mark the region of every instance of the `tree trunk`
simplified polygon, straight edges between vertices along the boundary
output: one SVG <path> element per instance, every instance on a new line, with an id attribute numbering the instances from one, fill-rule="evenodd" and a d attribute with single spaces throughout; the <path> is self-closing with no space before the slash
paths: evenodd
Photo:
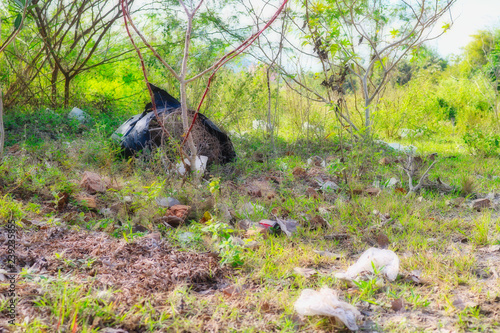
<path id="1" fill-rule="evenodd" d="M 183 126 L 184 130 L 184 134 L 187 134 L 190 126 L 190 122 L 188 116 L 187 93 L 187 85 L 186 78 L 188 70 L 187 67 L 187 63 L 189 55 L 189 50 L 191 39 L 192 24 L 194 12 L 190 13 L 186 11 L 188 18 L 188 26 L 186 32 L 185 38 L 185 42 L 180 78 L 180 91 L 181 105 Z M 198 155 L 197 149 L 194 143 L 193 136 L 194 135 L 190 134 L 187 139 L 188 146 L 191 152 L 189 158 L 192 170 L 194 170 L 196 159 L 197 153 Z M 195 173 L 195 179 L 201 179 L 201 173 Z"/>
<path id="2" fill-rule="evenodd" d="M 186 134 L 189 129 L 190 125 L 190 121 L 188 116 L 187 93 L 186 91 L 187 85 L 186 81 L 183 78 L 180 84 L 180 90 L 182 117 L 184 132 Z M 192 132 L 188 137 L 187 142 L 191 153 L 189 159 L 193 172 L 196 164 L 196 157 L 198 153 L 194 142 Z M 197 174 L 195 178 L 200 178 Z"/>
<path id="3" fill-rule="evenodd" d="M 4 147 L 4 143 L 5 135 L 3 119 L 3 108 L 2 91 L 0 87 L 0 163 L 2 163 L 3 159 Z"/>
<path id="4" fill-rule="evenodd" d="M 64 107 L 68 107 L 69 101 L 70 86 L 70 82 L 72 78 L 69 76 L 65 76 L 65 82 L 64 99 Z"/>
<path id="5" fill-rule="evenodd" d="M 56 105 L 57 101 L 57 85 L 58 73 L 59 71 L 57 66 L 55 66 L 52 72 L 51 81 L 51 92 L 52 106 L 54 107 L 58 106 Z"/>
<path id="6" fill-rule="evenodd" d="M 369 136 L 371 131 L 371 121 L 370 108 L 370 104 L 366 103 L 365 106 L 365 120 L 366 136 Z"/>

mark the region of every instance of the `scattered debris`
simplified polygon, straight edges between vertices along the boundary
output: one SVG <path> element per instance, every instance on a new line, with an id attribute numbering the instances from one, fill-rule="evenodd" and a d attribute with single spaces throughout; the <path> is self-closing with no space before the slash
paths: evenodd
<path id="1" fill-rule="evenodd" d="M 184 232 L 177 235 L 177 238 L 179 241 L 187 243 L 195 240 L 195 234 L 191 232 Z"/>
<path id="2" fill-rule="evenodd" d="M 176 205 L 181 205 L 180 201 L 174 198 L 170 197 L 164 198 L 166 197 L 157 197 L 156 200 L 157 205 L 164 208 L 169 208 Z"/>
<path id="3" fill-rule="evenodd" d="M 197 172 L 203 175 L 204 174 L 207 167 L 208 160 L 208 156 L 196 156 L 195 161 L 195 165 L 193 169 L 191 166 L 191 162 L 186 157 L 182 162 L 178 162 L 176 165 L 176 171 L 182 176 L 186 175 L 186 170 L 189 172 Z"/>
<path id="4" fill-rule="evenodd" d="M 306 193 L 308 196 L 309 197 L 314 198 L 312 199 L 318 200 L 320 197 L 316 190 L 314 188 L 310 187 L 308 189 L 307 187 Z"/>
<path id="5" fill-rule="evenodd" d="M 302 179 L 306 177 L 307 175 L 307 174 L 306 170 L 300 167 L 295 167 L 292 172 L 295 178 Z"/>
<path id="6" fill-rule="evenodd" d="M 166 215 L 167 216 L 174 216 L 179 218 L 184 221 L 188 216 L 191 210 L 191 206 L 181 205 L 174 205 L 167 210 Z"/>
<path id="7" fill-rule="evenodd" d="M 378 196 L 381 192 L 380 188 L 372 187 L 365 189 L 364 192 L 371 196 Z"/>
<path id="8" fill-rule="evenodd" d="M 408 274 L 405 278 L 406 281 L 409 282 L 413 283 L 417 285 L 421 285 L 425 283 L 423 281 L 421 278 L 422 271 L 420 270 L 414 270 Z"/>
<path id="9" fill-rule="evenodd" d="M 313 316 L 315 315 L 335 317 L 339 321 L 343 323 L 349 330 L 358 330 L 356 320 L 361 318 L 361 313 L 353 306 L 338 299 L 337 292 L 329 288 L 324 287 L 317 291 L 310 289 L 304 289 L 294 305 L 295 310 L 299 315 L 306 316 Z"/>
<path id="10" fill-rule="evenodd" d="M 322 130 L 323 129 L 319 126 L 316 126 L 311 124 L 308 122 L 304 122 L 302 125 L 302 130 L 304 131 L 317 132 L 321 132 Z"/>
<path id="11" fill-rule="evenodd" d="M 306 278 L 309 278 L 318 274 L 318 272 L 314 269 L 308 268 L 296 267 L 293 269 L 294 273 L 295 273 L 302 276 Z"/>
<path id="12" fill-rule="evenodd" d="M 80 186 L 86 190 L 91 194 L 93 194 L 98 193 L 96 192 L 102 193 L 106 192 L 106 188 L 107 188 L 105 181 L 101 178 L 101 176 L 95 173 L 89 171 L 85 171 L 80 182 Z"/>
<path id="13" fill-rule="evenodd" d="M 488 208 L 490 207 L 490 200 L 486 198 L 481 198 L 483 199 L 477 199 L 472 201 L 471 204 L 471 208 L 475 209 Z"/>
<path id="14" fill-rule="evenodd" d="M 338 254 L 327 251 L 315 250 L 313 252 L 321 256 L 329 257 L 330 258 L 335 259 L 339 259 L 343 257 L 343 255 L 342 254 Z"/>
<path id="15" fill-rule="evenodd" d="M 327 180 L 328 181 L 323 181 L 322 179 L 318 178 L 317 177 L 317 182 L 320 187 L 320 190 L 325 191 L 335 191 L 340 189 L 340 188 L 335 182 Z"/>
<path id="16" fill-rule="evenodd" d="M 323 167 L 323 169 L 326 165 L 325 161 L 320 157 L 318 156 L 313 156 L 307 160 L 307 165 L 310 166 Z"/>
<path id="17" fill-rule="evenodd" d="M 276 217 L 276 220 L 279 225 L 280 229 L 289 237 L 291 237 L 293 233 L 297 232 L 297 226 L 299 225 L 297 221 L 289 219 L 283 219 Z"/>
<path id="18" fill-rule="evenodd" d="M 255 130 L 272 130 L 273 128 L 272 124 L 267 122 L 263 120 L 258 120 L 256 119 L 252 121 L 252 128 Z"/>
<path id="19" fill-rule="evenodd" d="M 386 183 L 385 187 L 390 188 L 394 188 L 399 182 L 399 180 L 397 178 L 393 177 L 392 178 L 391 177 L 387 183 Z"/>
<path id="20" fill-rule="evenodd" d="M 272 220 L 265 219 L 260 221 L 259 220 L 259 224 L 264 227 L 267 228 L 274 228 L 277 224 L 277 222 Z"/>
<path id="21" fill-rule="evenodd" d="M 74 107 L 68 114 L 68 118 L 70 119 L 74 119 L 81 123 L 82 124 L 87 124 L 91 122 L 93 120 L 92 119 L 89 114 L 88 114 L 84 111 L 76 107 Z"/>
<path id="22" fill-rule="evenodd" d="M 349 267 L 345 273 L 338 273 L 334 276 L 339 279 L 350 281 L 357 279 L 362 274 L 366 272 L 374 273 L 374 269 L 381 269 L 381 271 L 390 281 L 394 281 L 397 277 L 399 270 L 399 258 L 393 251 L 384 249 L 370 248 L 364 252 L 355 264 Z"/>
<path id="23" fill-rule="evenodd" d="M 160 218 L 159 217 L 159 222 L 162 222 L 165 226 L 170 227 L 176 228 L 183 224 L 184 222 L 184 220 L 183 219 L 176 216 L 164 216 Z"/>
<path id="24" fill-rule="evenodd" d="M 264 210 L 264 207 L 260 205 L 256 204 L 253 204 L 249 202 L 247 202 L 239 209 L 240 214 L 248 218 L 256 213 L 265 211 Z"/>
<path id="25" fill-rule="evenodd" d="M 76 198 L 77 201 L 81 203 L 88 208 L 92 209 L 96 209 L 97 207 L 97 205 L 95 197 L 91 196 L 81 195 L 77 195 Z"/>
<path id="26" fill-rule="evenodd" d="M 388 147 L 392 148 L 392 149 L 397 151 L 406 153 L 411 154 L 415 154 L 417 150 L 418 149 L 414 146 L 413 145 L 405 146 L 398 143 L 388 143 L 381 140 L 375 140 L 375 142 Z"/>
<path id="27" fill-rule="evenodd" d="M 321 216 L 320 215 L 316 215 L 309 220 L 310 227 L 313 231 L 314 230 L 321 227 L 321 228 L 325 228 L 330 226 L 326 220 Z"/>

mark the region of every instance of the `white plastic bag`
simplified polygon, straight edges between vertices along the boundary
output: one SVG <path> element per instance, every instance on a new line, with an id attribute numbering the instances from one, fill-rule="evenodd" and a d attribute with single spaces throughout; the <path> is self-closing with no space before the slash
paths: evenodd
<path id="1" fill-rule="evenodd" d="M 307 289 L 303 290 L 300 296 L 294 304 L 294 308 L 299 315 L 306 316 L 311 316 L 318 315 L 335 317 L 339 321 L 343 323 L 351 330 L 359 330 L 356 321 L 362 314 L 353 306 L 345 302 L 338 300 L 337 292 L 327 287 L 323 287 L 318 291 Z"/>
<path id="2" fill-rule="evenodd" d="M 397 277 L 399 270 L 399 258 L 393 251 L 389 250 L 374 248 L 370 248 L 364 252 L 355 264 L 349 267 L 345 273 L 339 273 L 335 274 L 335 277 L 343 280 L 355 280 L 358 275 L 363 272 L 369 272 L 374 273 L 374 269 L 381 269 L 381 271 L 390 281 L 394 281 Z"/>

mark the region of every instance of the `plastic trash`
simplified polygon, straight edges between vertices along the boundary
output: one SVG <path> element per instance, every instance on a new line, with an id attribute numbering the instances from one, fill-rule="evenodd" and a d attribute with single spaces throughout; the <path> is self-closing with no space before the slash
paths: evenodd
<path id="1" fill-rule="evenodd" d="M 193 171 L 199 172 L 203 175 L 205 171 L 207 166 L 208 158 L 207 156 L 196 156 L 195 162 L 195 166 Z M 179 174 L 183 176 L 186 172 L 186 170 L 185 166 L 191 166 L 191 165 L 190 161 L 186 158 L 185 157 L 184 162 L 184 163 L 180 162 L 176 164 L 176 169 Z"/>
<path id="2" fill-rule="evenodd" d="M 329 288 L 323 287 L 318 291 L 307 289 L 303 290 L 300 296 L 294 304 L 295 311 L 300 315 L 305 316 L 312 316 L 317 315 L 334 317 L 339 321 L 346 325 L 345 326 L 351 330 L 358 330 L 356 320 L 361 317 L 361 313 L 352 305 L 339 300 L 336 291 Z"/>
<path id="3" fill-rule="evenodd" d="M 374 268 L 382 273 L 391 281 L 393 281 L 397 278 L 399 270 L 399 258 L 393 251 L 384 249 L 370 248 L 364 252 L 355 264 L 350 266 L 345 273 L 339 273 L 335 274 L 335 277 L 343 280 L 351 281 L 356 279 L 361 273 L 366 272 L 374 273 Z"/>
<path id="4" fill-rule="evenodd" d="M 91 118 L 89 114 L 88 114 L 84 111 L 76 107 L 75 107 L 69 112 L 68 117 L 68 118 L 77 120 L 79 122 L 82 124 L 85 124 L 91 122 L 92 119 Z"/>
<path id="5" fill-rule="evenodd" d="M 144 113 L 133 116 L 120 126 L 112 135 L 112 139 L 120 144 L 124 152 L 125 156 L 131 156 L 140 151 L 153 145 L 153 139 L 150 130 L 150 125 L 152 121 L 156 117 L 152 107 L 152 103 L 147 103 Z M 216 162 L 222 164 L 233 162 L 236 158 L 236 154 L 230 138 L 222 131 L 209 119 L 204 115 L 199 112 L 197 120 L 208 134 L 211 137 L 218 143 L 220 150 L 219 155 Z M 181 106 L 180 102 L 162 89 L 151 84 L 151 88 L 153 92 L 158 115 L 162 116 L 179 111 Z M 202 148 L 197 152 L 204 156 L 204 151 L 200 151 L 204 149 L 207 156 L 210 152 L 212 147 L 204 142 Z"/>
<path id="6" fill-rule="evenodd" d="M 398 143 L 388 143 L 381 140 L 374 141 L 380 144 L 385 145 L 397 151 L 410 154 L 415 154 L 417 150 L 418 149 L 414 146 L 413 145 L 405 146 Z"/>

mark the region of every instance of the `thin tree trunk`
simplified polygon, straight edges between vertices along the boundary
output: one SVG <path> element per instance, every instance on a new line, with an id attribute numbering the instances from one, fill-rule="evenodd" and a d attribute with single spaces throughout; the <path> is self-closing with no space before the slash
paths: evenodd
<path id="1" fill-rule="evenodd" d="M 4 147 L 4 143 L 5 135 L 3 119 L 3 108 L 2 91 L 0 87 L 0 163 L 2 163 L 3 159 Z"/>
<path id="2" fill-rule="evenodd" d="M 64 100 L 64 106 L 67 107 L 68 107 L 69 103 L 70 85 L 71 77 L 69 76 L 65 76 L 65 83 Z"/>
<path id="3" fill-rule="evenodd" d="M 187 62 L 189 55 L 189 50 L 191 38 L 192 24 L 193 17 L 194 13 L 187 13 L 188 17 L 188 26 L 186 31 L 184 52 L 180 76 L 180 95 L 181 101 L 182 119 L 184 131 L 185 135 L 189 130 L 190 126 L 190 122 L 188 116 L 187 93 L 187 85 L 186 78 L 188 69 L 187 68 Z M 190 162 L 192 170 L 194 170 L 196 163 L 197 149 L 194 143 L 193 136 L 189 134 L 187 141 L 191 153 L 189 157 Z M 201 179 L 201 173 L 194 174 L 196 179 Z"/>
<path id="4" fill-rule="evenodd" d="M 51 81 L 51 92 L 52 106 L 55 107 L 56 107 L 57 99 L 57 86 L 58 72 L 58 68 L 59 67 L 55 66 L 52 72 Z"/>
<path id="5" fill-rule="evenodd" d="M 271 114 L 271 100 L 272 96 L 270 82 L 270 72 L 272 64 L 267 68 L 266 72 L 267 76 L 268 99 L 267 122 L 267 129 L 268 133 L 270 136 L 271 142 L 273 149 L 273 153 L 275 153 L 276 149 L 275 150 L 274 133 L 274 126 Z"/>

